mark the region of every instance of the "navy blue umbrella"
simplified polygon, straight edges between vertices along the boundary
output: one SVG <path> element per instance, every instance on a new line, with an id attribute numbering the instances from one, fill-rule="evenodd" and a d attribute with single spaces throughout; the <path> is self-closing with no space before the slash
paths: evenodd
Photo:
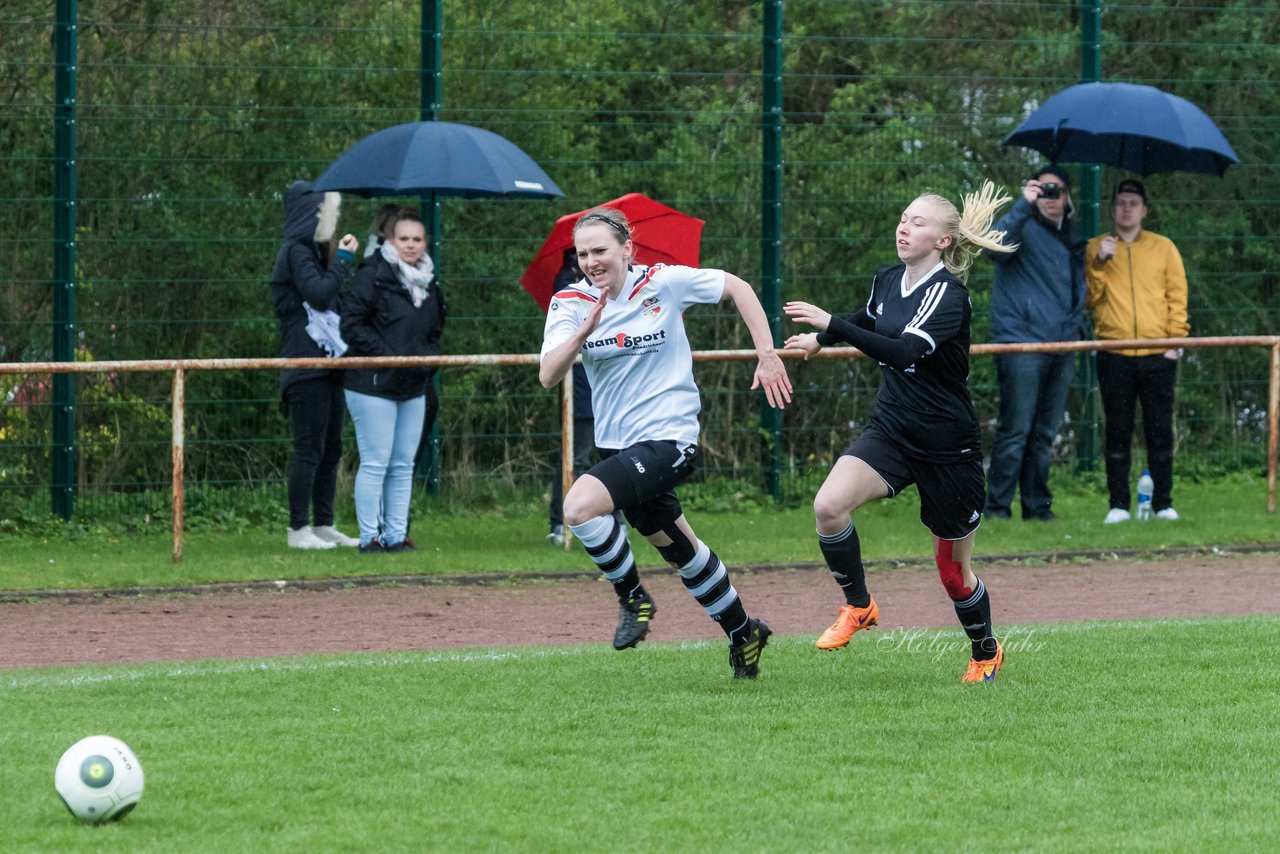
<path id="1" fill-rule="evenodd" d="M 1222 175 L 1228 166 L 1240 160 L 1218 127 L 1203 111 L 1185 99 L 1146 85 L 1098 82 L 1074 85 L 1052 96 L 1001 143 L 1005 145 L 1018 145 L 1036 150 L 1053 162 L 1089 163 L 1114 166 L 1143 176 L 1162 172 L 1183 171 Z"/>
<path id="2" fill-rule="evenodd" d="M 342 191 L 366 196 L 423 195 L 427 193 L 468 197 L 505 197 L 550 199 L 564 194 L 526 152 L 496 133 L 473 126 L 439 121 L 424 121 L 404 124 L 378 131 L 360 140 L 326 169 L 315 182 L 316 191 Z"/>

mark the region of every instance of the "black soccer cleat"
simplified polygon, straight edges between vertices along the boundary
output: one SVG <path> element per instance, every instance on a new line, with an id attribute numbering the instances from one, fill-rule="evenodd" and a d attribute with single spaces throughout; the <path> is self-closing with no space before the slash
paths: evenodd
<path id="1" fill-rule="evenodd" d="M 644 591 L 620 604 L 619 620 L 613 641 L 614 649 L 623 650 L 633 647 L 646 637 L 650 627 L 650 621 L 656 612 L 656 605 L 649 595 Z"/>
<path id="2" fill-rule="evenodd" d="M 772 633 L 764 621 L 751 618 L 746 641 L 739 644 L 730 644 L 729 661 L 734 673 L 734 679 L 753 679 L 758 676 L 760 656 Z"/>

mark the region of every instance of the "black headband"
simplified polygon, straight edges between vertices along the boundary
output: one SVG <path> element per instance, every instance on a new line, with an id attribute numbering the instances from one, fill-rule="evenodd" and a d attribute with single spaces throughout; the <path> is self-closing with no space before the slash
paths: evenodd
<path id="1" fill-rule="evenodd" d="M 589 213 L 580 218 L 575 229 L 588 221 L 596 221 L 604 223 L 610 226 L 614 229 L 624 242 L 630 239 L 630 231 L 627 227 L 600 213 Z"/>

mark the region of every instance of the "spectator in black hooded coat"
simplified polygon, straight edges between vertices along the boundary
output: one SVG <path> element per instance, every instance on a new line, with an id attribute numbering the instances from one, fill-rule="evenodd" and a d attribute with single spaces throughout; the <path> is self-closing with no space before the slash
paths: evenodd
<path id="1" fill-rule="evenodd" d="M 281 358 L 338 357 L 347 349 L 338 332 L 337 299 L 358 244 L 354 235 L 343 235 L 330 261 L 328 251 L 336 231 L 340 194 L 316 192 L 308 181 L 296 181 L 288 186 L 284 200 L 284 240 L 277 253 L 270 286 L 281 335 Z M 354 546 L 359 542 L 334 528 L 334 500 L 345 412 L 342 371 L 322 369 L 285 369 L 280 376 L 282 395 L 290 415 L 293 437 L 293 454 L 288 481 L 289 519 L 287 547 L 303 549 L 330 549 L 339 545 Z"/>

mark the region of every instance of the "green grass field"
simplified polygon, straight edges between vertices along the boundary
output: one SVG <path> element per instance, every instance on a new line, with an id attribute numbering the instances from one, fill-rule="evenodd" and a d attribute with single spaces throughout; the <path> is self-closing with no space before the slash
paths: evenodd
<path id="1" fill-rule="evenodd" d="M 1006 630 L 1007 665 L 994 686 L 961 686 L 968 645 L 959 630 L 876 631 L 858 637 L 850 650 L 819 655 L 807 636 L 774 638 L 755 684 L 731 680 L 723 643 L 651 643 L 621 655 L 598 645 L 0 671 L 1 749 L 0 851 L 534 851 L 1089 850 L 1270 850 L 1280 831 L 1274 796 L 1280 776 L 1280 731 L 1275 727 L 1280 616 L 1012 627 Z M 365 558 L 351 552 L 289 553 L 280 528 L 196 526 L 182 566 L 172 565 L 165 531 L 138 534 L 80 524 L 1 534 L 0 591 L 377 575 L 590 570 L 580 548 L 566 553 L 545 544 L 545 505 L 526 501 L 476 513 L 423 503 L 415 509 L 417 553 Z M 1260 479 L 1242 476 L 1179 486 L 1180 522 L 1104 526 L 1098 492 L 1070 484 L 1058 490 L 1056 524 L 988 521 L 977 537 L 979 559 L 1011 554 L 1251 545 L 1280 541 Z M 66 814 L 51 785 L 56 759 L 75 740 L 102 731 L 130 742 L 147 771 L 147 792 L 139 808 L 117 825 L 85 827 Z M 697 531 L 733 564 L 818 561 L 810 510 L 803 506 L 718 510 L 709 503 L 689 510 Z M 914 492 L 860 511 L 857 520 L 868 560 L 930 559 Z M 640 546 L 640 561 L 656 566 L 656 554 Z"/>
<path id="2" fill-rule="evenodd" d="M 720 643 L 650 644 L 620 655 L 603 645 L 9 671 L 0 675 L 5 798 L 0 803 L 0 848 L 10 851 L 518 851 L 1109 850 L 1267 850 L 1280 835 L 1274 788 L 1280 776 L 1280 734 L 1275 725 L 1278 617 L 1024 626 L 1007 630 L 1008 664 L 993 686 L 959 684 L 967 654 L 960 632 L 869 632 L 843 652 L 820 654 L 809 637 L 784 637 L 769 646 L 758 682 L 733 681 Z M 83 735 L 111 733 L 131 743 L 148 775 L 141 806 L 117 825 L 85 827 L 66 814 L 51 785 L 59 753 Z"/>
<path id="3" fill-rule="evenodd" d="M 592 566 L 579 547 L 567 552 L 546 543 L 546 503 L 525 499 L 482 510 L 450 506 L 420 496 L 415 500 L 412 533 L 421 550 L 411 554 L 361 556 L 348 549 L 326 552 L 291 552 L 284 547 L 285 523 L 217 526 L 205 522 L 188 535 L 183 564 L 173 565 L 166 519 L 152 522 L 148 533 L 127 533 L 85 525 L 47 528 L 39 534 L 0 533 L 0 590 L 184 585 L 228 581 L 350 577 L 373 575 L 451 575 L 490 572 L 591 572 Z M 1246 546 L 1280 541 L 1280 517 L 1266 513 L 1265 479 L 1243 474 L 1203 482 L 1180 479 L 1176 494 L 1182 521 L 1102 525 L 1107 503 L 1095 484 L 1067 477 L 1055 484 L 1057 521 L 1049 524 L 1006 520 L 985 521 L 976 538 L 977 556 L 1132 549 L 1154 552 L 1170 547 Z M 694 487 L 685 503 L 694 528 L 730 565 L 808 563 L 820 561 L 811 506 L 760 507 L 746 500 L 735 510 L 732 496 L 704 497 Z M 919 505 L 914 489 L 900 497 L 863 508 L 855 516 L 867 561 L 906 559 L 931 561 L 930 537 L 918 521 Z M 632 533 L 641 566 L 660 566 L 658 555 Z"/>

